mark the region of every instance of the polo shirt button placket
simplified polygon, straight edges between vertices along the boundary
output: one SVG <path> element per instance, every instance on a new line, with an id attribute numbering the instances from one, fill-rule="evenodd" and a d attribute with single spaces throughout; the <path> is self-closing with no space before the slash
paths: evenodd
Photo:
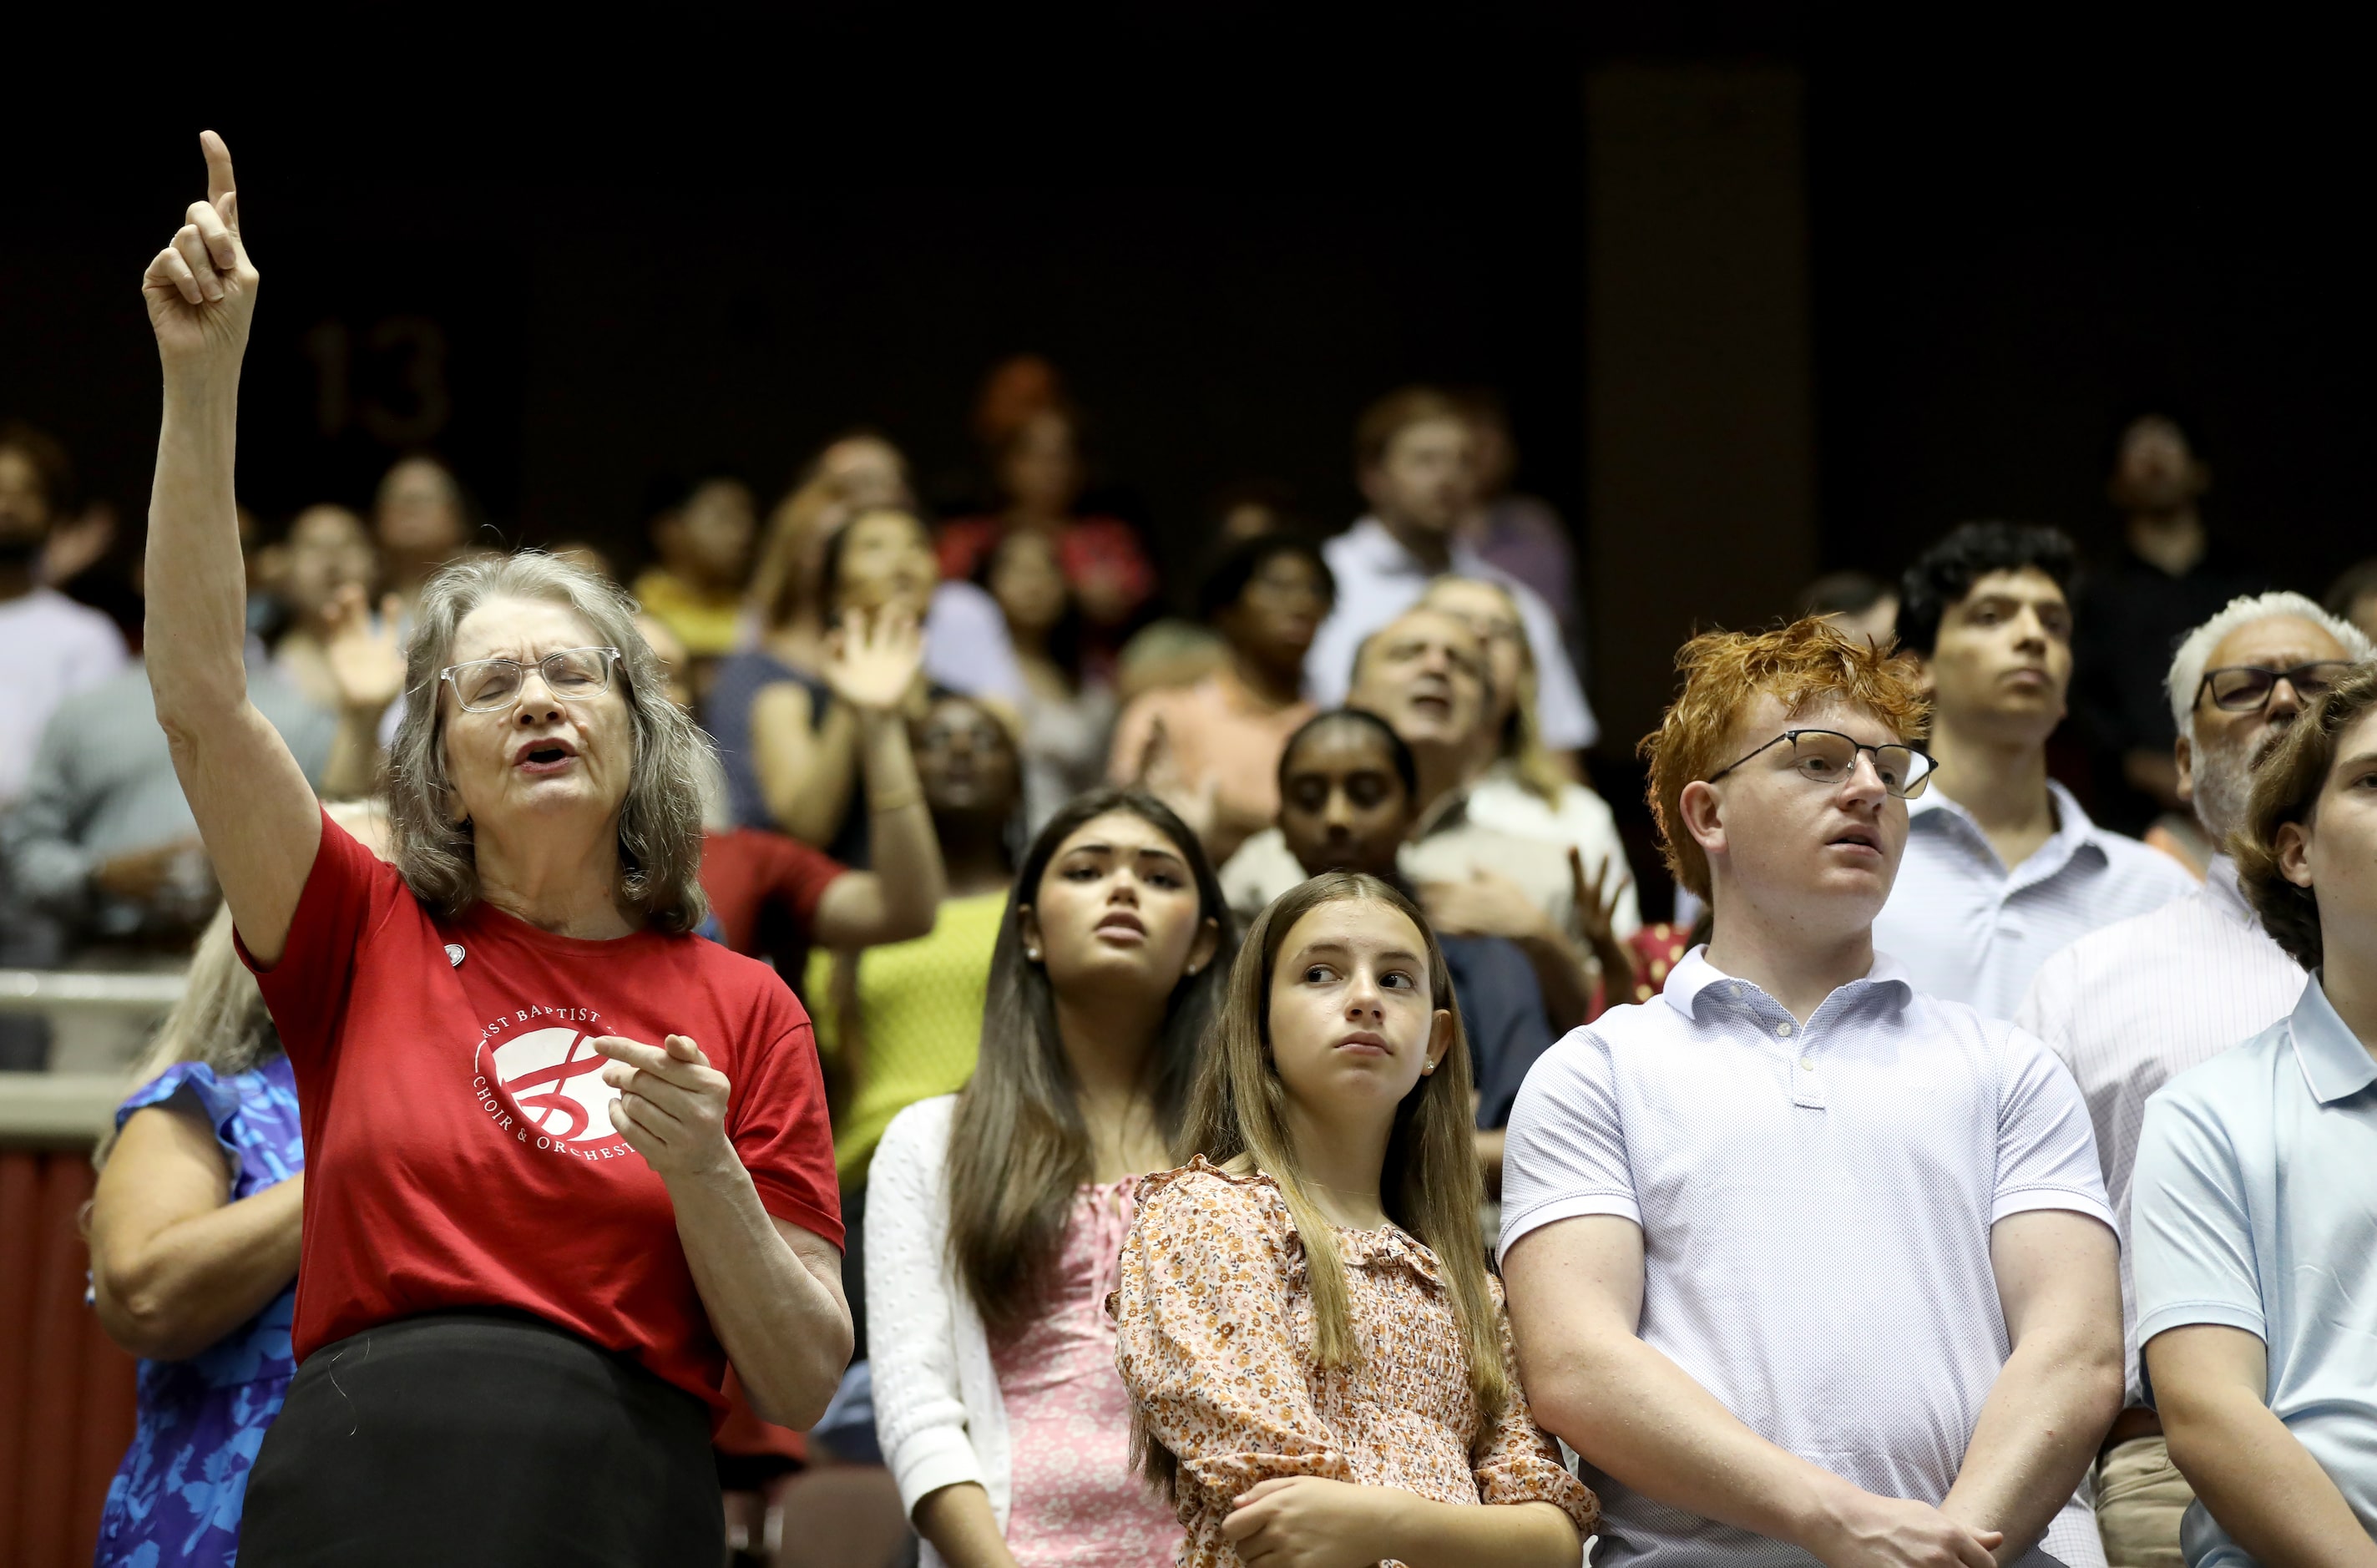
<path id="1" fill-rule="evenodd" d="M 1824 1086 L 1812 1054 L 1807 1054 L 1810 1050 L 1805 1032 L 1797 1030 L 1787 1021 L 1774 1027 L 1777 1039 L 1787 1041 L 1798 1034 L 1801 1053 L 1792 1065 L 1793 1101 L 1796 1107 L 1821 1110 L 1826 1108 Z"/>

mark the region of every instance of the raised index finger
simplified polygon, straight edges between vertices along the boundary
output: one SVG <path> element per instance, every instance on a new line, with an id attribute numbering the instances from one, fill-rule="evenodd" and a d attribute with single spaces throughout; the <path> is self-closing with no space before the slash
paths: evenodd
<path id="1" fill-rule="evenodd" d="M 211 129 L 201 132 L 201 147 L 208 169 L 209 203 L 216 209 L 232 233 L 237 234 L 240 228 L 235 201 L 227 204 L 226 198 L 235 196 L 236 186 L 231 155 L 224 138 Z"/>

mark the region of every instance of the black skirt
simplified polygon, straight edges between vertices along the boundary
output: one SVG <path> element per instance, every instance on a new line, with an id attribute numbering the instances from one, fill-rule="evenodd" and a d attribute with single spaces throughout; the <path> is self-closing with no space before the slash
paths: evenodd
<path id="1" fill-rule="evenodd" d="M 723 1514 L 706 1404 L 635 1363 L 525 1314 L 441 1312 L 389 1323 L 317 1349 L 301 1365 L 247 1479 L 239 1556 L 242 1567 L 514 1564 L 715 1568 L 723 1557 Z"/>

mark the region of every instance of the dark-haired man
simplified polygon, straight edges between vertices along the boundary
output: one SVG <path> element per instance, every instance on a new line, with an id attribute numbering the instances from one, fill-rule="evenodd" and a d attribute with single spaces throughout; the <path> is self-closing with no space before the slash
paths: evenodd
<path id="1" fill-rule="evenodd" d="M 128 656 L 122 639 L 110 618 L 41 583 L 38 566 L 55 521 L 68 506 L 72 473 L 64 450 L 51 437 L 23 425 L 0 425 L 0 809 L 6 809 L 24 787 L 39 738 L 52 712 L 67 696 L 96 685 L 125 666 Z"/>
<path id="2" fill-rule="evenodd" d="M 2250 1568 L 2256 1563 L 2377 1568 L 2377 1212 L 2369 1176 L 2377 1167 L 2377 880 L 2367 874 L 2377 843 L 2377 673 L 2361 666 L 2287 732 L 2257 772 L 2237 853 L 2242 890 L 2271 937 L 2311 974 L 2291 1012 L 2250 1040 L 2175 1077 L 2147 1103 L 2135 1168 L 2135 1290 L 2147 1380 L 2175 1465 L 2196 1493 L 2180 1532 L 2189 1568 Z"/>
<path id="3" fill-rule="evenodd" d="M 1877 944 L 1904 963 L 1917 991 L 1969 1003 L 1989 1017 L 2012 1018 L 2039 964 L 2071 941 L 2097 928 L 2154 909 L 2195 886 L 2177 861 L 2093 824 L 2072 794 L 2047 775 L 2046 742 L 2063 716 L 2072 666 L 2072 615 L 2067 592 L 2077 565 L 2072 541 L 2054 528 L 1990 521 L 1961 524 L 1924 554 L 1905 573 L 1897 627 L 1902 646 L 1919 659 L 1934 708 L 1929 747 L 1940 766 L 1935 784 L 1909 810 L 1910 832 L 1903 868 L 1874 929 Z"/>

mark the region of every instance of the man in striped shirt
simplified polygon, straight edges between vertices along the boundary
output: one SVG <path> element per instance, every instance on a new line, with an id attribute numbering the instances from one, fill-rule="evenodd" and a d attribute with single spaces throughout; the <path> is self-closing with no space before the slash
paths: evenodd
<path id="1" fill-rule="evenodd" d="M 2182 640 L 2167 675 L 2180 790 L 2220 854 L 2210 863 L 2204 886 L 2152 912 L 2096 930 L 2050 957 L 2034 979 L 2016 1023 L 2049 1042 L 2072 1071 L 2087 1101 L 2108 1196 L 2122 1230 L 2127 1406 L 2108 1439 L 2097 1470 L 2097 1515 L 2111 1568 L 2179 1563 L 2180 1521 L 2192 1494 L 2170 1462 L 2158 1421 L 2141 1391 L 2135 1292 L 2129 1254 L 2132 1176 L 2146 1100 L 2170 1077 L 2250 1038 L 2293 1010 L 2304 987 L 2304 971 L 2265 934 L 2240 892 L 2227 842 L 2243 824 L 2252 771 L 2311 696 L 2372 651 L 2365 635 L 2297 593 L 2239 597 Z"/>

